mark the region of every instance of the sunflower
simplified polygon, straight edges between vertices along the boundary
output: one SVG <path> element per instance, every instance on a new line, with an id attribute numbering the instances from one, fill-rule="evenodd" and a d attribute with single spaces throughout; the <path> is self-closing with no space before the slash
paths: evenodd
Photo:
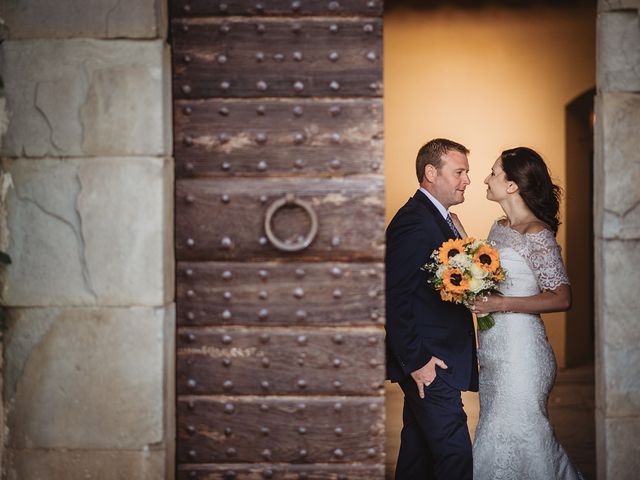
<path id="1" fill-rule="evenodd" d="M 458 298 L 451 293 L 443 289 L 441 290 L 440 291 L 440 296 L 443 301 L 456 301 L 457 299 Z"/>
<path id="2" fill-rule="evenodd" d="M 474 255 L 473 259 L 476 265 L 489 272 L 494 273 L 500 268 L 499 255 L 497 251 L 493 248 L 487 245 L 481 245 L 478 249 Z"/>
<path id="3" fill-rule="evenodd" d="M 502 268 L 497 268 L 499 269 L 495 272 L 494 273 L 493 277 L 493 281 L 498 282 L 504 281 L 506 277 L 506 273 L 505 272 Z"/>
<path id="4" fill-rule="evenodd" d="M 448 292 L 454 294 L 459 293 L 463 294 L 467 291 L 469 286 L 468 281 L 461 270 L 457 268 L 448 268 L 443 274 L 442 278 L 444 289 Z"/>
<path id="5" fill-rule="evenodd" d="M 464 243 L 462 239 L 450 239 L 442 245 L 438 251 L 438 258 L 441 264 L 447 265 L 450 258 L 460 253 L 464 253 Z"/>

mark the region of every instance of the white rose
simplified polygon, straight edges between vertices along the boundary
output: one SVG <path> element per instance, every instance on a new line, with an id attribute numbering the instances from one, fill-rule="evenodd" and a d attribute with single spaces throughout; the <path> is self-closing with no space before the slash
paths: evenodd
<path id="1" fill-rule="evenodd" d="M 477 294 L 478 293 L 483 290 L 485 286 L 485 282 L 481 279 L 475 277 L 470 279 L 469 284 L 469 288 L 472 292 Z"/>
<path id="2" fill-rule="evenodd" d="M 485 270 L 479 266 L 475 263 L 473 263 L 469 269 L 471 274 L 473 278 L 482 279 L 486 278 L 489 273 L 489 272 Z"/>

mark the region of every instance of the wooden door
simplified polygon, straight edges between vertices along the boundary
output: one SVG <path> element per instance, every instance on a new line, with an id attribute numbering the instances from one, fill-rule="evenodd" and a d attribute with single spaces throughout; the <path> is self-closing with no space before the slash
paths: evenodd
<path id="1" fill-rule="evenodd" d="M 176 169 L 177 343 L 177 476 L 181 479 L 322 479 L 371 479 L 384 477 L 384 342 L 383 241 L 384 217 L 381 60 L 382 46 L 382 1 L 173 0 L 172 15 L 174 134 Z"/>

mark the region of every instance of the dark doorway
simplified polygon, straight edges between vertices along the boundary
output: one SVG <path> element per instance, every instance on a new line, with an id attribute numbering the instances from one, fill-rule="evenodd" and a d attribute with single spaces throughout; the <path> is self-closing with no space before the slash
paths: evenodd
<path id="1" fill-rule="evenodd" d="M 595 89 L 591 89 L 572 100 L 566 107 L 566 188 L 565 197 L 566 219 L 566 259 L 569 275 L 571 279 L 574 300 L 571 310 L 567 313 L 566 332 L 566 367 L 574 367 L 594 362 L 594 298 L 593 277 L 594 273 L 593 256 L 593 134 Z"/>

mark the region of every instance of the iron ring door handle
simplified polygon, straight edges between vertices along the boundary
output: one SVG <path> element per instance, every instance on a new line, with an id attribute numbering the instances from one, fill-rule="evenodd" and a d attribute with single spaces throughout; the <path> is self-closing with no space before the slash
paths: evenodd
<path id="1" fill-rule="evenodd" d="M 284 197 L 277 200 L 270 205 L 266 213 L 264 225 L 266 235 L 271 244 L 279 250 L 289 252 L 293 252 L 302 250 L 306 248 L 313 242 L 318 230 L 318 221 L 317 216 L 310 203 L 306 201 L 298 199 L 293 194 L 289 193 Z M 310 228 L 305 237 L 295 242 L 288 241 L 284 241 L 276 236 L 272 229 L 272 220 L 274 215 L 279 209 L 284 208 L 297 207 L 302 208 L 310 218 L 311 224 Z"/>

